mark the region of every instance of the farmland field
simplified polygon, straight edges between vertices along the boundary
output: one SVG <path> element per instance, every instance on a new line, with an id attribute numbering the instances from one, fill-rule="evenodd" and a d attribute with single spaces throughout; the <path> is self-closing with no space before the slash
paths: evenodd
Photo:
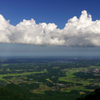
<path id="1" fill-rule="evenodd" d="M 70 59 L 66 58 L 59 59 L 57 58 L 53 59 L 48 58 L 44 59 L 26 59 L 22 58 L 24 59 L 12 59 L 12 61 L 11 63 L 11 59 L 7 59 L 0 63 L 0 86 L 5 86 L 12 83 L 16 84 L 29 91 L 33 93 L 40 94 L 45 94 L 49 92 L 47 91 L 51 91 L 50 93 L 59 91 L 61 93 L 68 94 L 67 96 L 71 94 L 74 95 L 74 93 L 76 97 L 80 96 L 82 94 L 87 94 L 93 91 L 97 88 L 100 87 L 100 66 L 99 59 L 85 59 L 75 58 Z"/>

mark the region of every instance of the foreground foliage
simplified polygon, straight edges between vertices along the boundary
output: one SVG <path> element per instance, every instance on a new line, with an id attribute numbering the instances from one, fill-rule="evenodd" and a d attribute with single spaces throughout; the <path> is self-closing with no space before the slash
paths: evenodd
<path id="1" fill-rule="evenodd" d="M 24 95 L 16 92 L 15 92 L 3 87 L 0 87 L 0 100 L 32 100 L 28 98 Z"/>
<path id="2" fill-rule="evenodd" d="M 79 97 L 79 95 L 77 92 L 75 96 L 75 92 L 72 93 L 74 94 L 70 94 L 69 92 L 69 94 L 65 92 L 53 91 L 45 91 L 45 94 L 35 94 L 28 91 L 19 86 L 12 83 L 10 84 L 6 85 L 8 86 L 0 87 L 0 100 L 52 100 L 50 99 L 57 100 L 66 100 L 67 97 L 67 100 L 74 100 L 74 99 Z"/>
<path id="3" fill-rule="evenodd" d="M 100 100 L 100 88 L 97 89 L 93 92 L 85 96 L 84 97 L 83 95 L 79 98 L 75 100 Z"/>
<path id="4" fill-rule="evenodd" d="M 19 86 L 12 83 L 13 84 L 10 84 L 4 87 L 0 87 L 0 100 L 52 100 L 50 99 L 57 100 L 76 100 L 74 99 L 79 100 L 99 100 L 100 98 L 100 88 L 96 89 L 95 91 L 85 96 L 82 95 L 80 98 L 76 98 L 79 97 L 79 93 L 76 91 L 72 91 L 72 94 L 65 93 L 57 91 L 56 92 L 54 91 L 46 91 L 45 94 L 34 94 L 24 89 Z"/>

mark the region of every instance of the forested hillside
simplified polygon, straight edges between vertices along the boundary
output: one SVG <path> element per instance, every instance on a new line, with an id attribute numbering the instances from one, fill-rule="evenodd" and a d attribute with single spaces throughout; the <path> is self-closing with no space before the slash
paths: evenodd
<path id="1" fill-rule="evenodd" d="M 0 87 L 0 100 L 32 100 L 30 99 L 21 93 L 16 92 L 12 91 L 9 89 L 2 87 Z"/>
<path id="2" fill-rule="evenodd" d="M 55 100 L 66 100 L 67 97 L 67 100 L 73 100 L 74 98 L 78 98 L 79 96 L 76 92 L 76 95 L 72 94 L 68 94 L 68 96 L 66 92 L 64 94 L 62 91 L 62 93 L 58 91 L 59 92 L 51 91 L 46 91 L 45 94 L 38 94 L 32 93 L 26 90 L 19 86 L 12 83 L 10 84 L 6 85 L 8 86 L 0 87 L 0 100 L 52 100 L 50 99 Z"/>
<path id="3" fill-rule="evenodd" d="M 75 96 L 78 96 L 78 95 L 77 91 L 74 91 L 72 92 L 76 94 L 74 95 L 75 94 L 70 94 L 70 96 L 65 93 L 58 92 L 46 91 L 46 94 L 35 94 L 28 91 L 24 89 L 19 86 L 12 83 L 13 84 L 10 84 L 4 87 L 0 87 L 0 100 L 52 100 L 50 99 L 57 100 L 73 100 L 71 99 L 75 100 L 73 99 L 77 97 Z M 82 95 L 81 97 L 76 99 L 77 100 L 99 100 L 100 98 L 100 88 L 97 89 L 93 92 L 92 92 L 89 94 L 85 96 Z"/>

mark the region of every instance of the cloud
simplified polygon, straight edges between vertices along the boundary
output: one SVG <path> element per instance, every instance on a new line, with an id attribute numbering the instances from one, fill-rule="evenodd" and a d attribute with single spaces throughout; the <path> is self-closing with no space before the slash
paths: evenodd
<path id="1" fill-rule="evenodd" d="M 100 46 L 100 20 L 92 21 L 92 16 L 89 14 L 88 14 L 86 10 L 85 10 L 81 12 L 81 15 L 78 19 L 75 15 L 74 17 L 69 19 L 67 23 L 66 23 L 64 28 L 62 29 L 57 28 L 57 24 L 56 26 L 55 23 L 51 23 L 47 24 L 48 23 L 42 23 L 36 24 L 35 20 L 33 19 L 29 20 L 25 20 L 25 19 L 21 22 L 15 26 L 9 24 L 9 20 L 7 21 L 1 14 L 0 17 L 0 42 L 3 43 L 17 43 L 28 44 L 41 45 L 45 45 L 49 46 L 54 45 L 54 46 L 58 45 L 71 46 L 83 46 L 81 47 L 88 46 Z"/>

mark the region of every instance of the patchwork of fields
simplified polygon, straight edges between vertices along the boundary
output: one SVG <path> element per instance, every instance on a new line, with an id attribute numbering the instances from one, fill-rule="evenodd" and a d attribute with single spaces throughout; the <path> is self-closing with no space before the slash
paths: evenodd
<path id="1" fill-rule="evenodd" d="M 84 60 L 79 60 L 71 61 L 64 60 L 64 62 L 62 61 L 50 61 L 52 62 L 46 61 L 45 63 L 43 62 L 38 62 L 40 63 L 35 62 L 31 63 L 24 63 L 26 62 L 20 63 L 5 63 L 7 64 L 1 63 L 0 66 L 0 86 L 5 86 L 8 84 L 13 83 L 18 85 L 33 93 L 44 94 L 47 92 L 45 91 L 57 91 L 69 94 L 76 94 L 80 95 L 82 94 L 86 94 L 90 92 L 95 90 L 96 88 L 100 87 L 100 64 L 98 61 L 88 60 L 90 61 Z"/>

